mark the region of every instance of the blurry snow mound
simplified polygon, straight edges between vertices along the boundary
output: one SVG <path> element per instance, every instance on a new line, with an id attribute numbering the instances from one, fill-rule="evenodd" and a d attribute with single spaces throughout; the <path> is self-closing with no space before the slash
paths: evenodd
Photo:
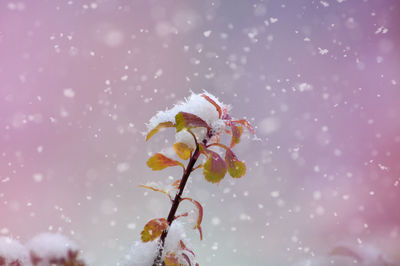
<path id="1" fill-rule="evenodd" d="M 8 237 L 0 237 L 0 265 L 9 265 L 13 262 L 17 262 L 17 261 L 22 265 L 27 266 L 31 266 L 30 262 L 29 253 L 27 249 L 21 244 L 16 240 L 14 240 Z"/>
<path id="2" fill-rule="evenodd" d="M 41 259 L 39 266 L 45 266 L 50 265 L 50 260 L 59 259 L 63 259 L 68 260 L 71 251 L 75 252 L 79 250 L 76 244 L 65 236 L 61 234 L 57 233 L 41 233 L 30 240 L 27 244 L 28 249 L 36 256 Z"/>
<path id="3" fill-rule="evenodd" d="M 224 110 L 229 110 L 230 106 L 224 104 L 218 100 L 218 98 L 205 91 L 200 94 L 193 93 L 183 101 L 179 102 L 170 109 L 163 111 L 159 111 L 156 115 L 152 117 L 147 125 L 148 132 L 155 128 L 159 124 L 165 122 L 171 122 L 175 123 L 175 116 L 180 112 L 184 112 L 194 114 L 202 119 L 212 128 L 213 132 L 217 135 L 227 128 L 226 127 L 225 122 L 220 118 L 215 106 L 205 99 L 202 95 L 205 95 L 211 99 Z M 177 142 L 182 142 L 194 148 L 195 144 L 193 138 L 187 131 L 182 131 L 176 134 Z M 199 141 L 203 140 L 206 136 L 206 129 L 202 128 L 191 129 Z"/>
<path id="4" fill-rule="evenodd" d="M 153 262 L 157 255 L 158 249 L 158 239 L 150 242 L 144 243 L 140 241 L 135 241 L 125 258 L 123 265 L 128 266 L 148 266 L 153 264 Z M 182 239 L 190 250 L 190 246 L 186 244 L 189 242 L 185 232 L 183 223 L 179 221 L 174 221 L 169 229 L 167 239 L 166 237 L 165 245 L 163 253 L 164 257 L 168 252 L 177 252 L 180 246 L 180 242 Z M 191 260 L 191 265 L 195 265 L 194 254 L 190 252 L 185 252 L 185 255 Z M 186 261 L 181 261 L 182 265 L 188 264 Z"/>
<path id="5" fill-rule="evenodd" d="M 309 259 L 304 260 L 300 262 L 294 264 L 293 266 L 328 266 L 332 265 L 343 266 L 395 266 L 380 250 L 375 247 L 371 245 L 361 245 L 357 246 L 345 245 L 339 245 L 332 249 L 328 255 L 324 257 L 317 257 Z"/>

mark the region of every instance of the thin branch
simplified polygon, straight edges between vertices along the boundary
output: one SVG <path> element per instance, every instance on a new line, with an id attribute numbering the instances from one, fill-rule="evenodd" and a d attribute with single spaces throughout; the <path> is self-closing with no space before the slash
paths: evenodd
<path id="1" fill-rule="evenodd" d="M 175 218 L 175 215 L 179 205 L 184 188 L 196 162 L 200 154 L 199 150 L 199 146 L 196 139 L 196 148 L 183 174 L 179 187 L 178 191 L 173 201 L 167 220 L 169 227 Z M 164 248 L 165 240 L 168 233 L 168 228 L 162 232 L 159 241 L 159 247 L 158 254 L 153 263 L 153 266 L 162 266 L 165 264 L 162 260 L 162 256 Z M 206 143 L 206 141 L 202 141 Z"/>

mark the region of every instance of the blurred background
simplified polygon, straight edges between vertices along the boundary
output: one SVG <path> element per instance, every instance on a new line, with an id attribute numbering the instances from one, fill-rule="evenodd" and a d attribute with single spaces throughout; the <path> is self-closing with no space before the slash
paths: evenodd
<path id="1" fill-rule="evenodd" d="M 79 244 L 89 265 L 107 266 L 119 263 L 148 220 L 168 215 L 169 203 L 164 195 L 137 187 L 149 181 L 169 182 L 168 177 L 178 178 L 182 172 L 176 168 L 153 173 L 145 164 L 150 154 L 173 146 L 173 131 L 164 131 L 146 143 L 144 139 L 145 124 L 157 111 L 165 109 L 195 92 L 206 90 L 233 107 L 231 114 L 237 118 L 246 117 L 256 128 L 257 141 L 248 135 L 235 149 L 237 156 L 247 163 L 248 172 L 242 179 L 234 180 L 227 176 L 218 186 L 206 182 L 200 173 L 193 174 L 186 192 L 204 205 L 203 241 L 199 241 L 197 232 L 188 231 L 200 265 L 264 265 L 287 266 L 312 257 L 325 257 L 336 245 L 371 246 L 400 266 L 400 30 L 400 3 L 395 0 L 297 0 L 262 0 L 258 1 L 232 0 L 91 0 L 0 1 L 0 235 L 11 236 L 25 242 L 42 231 L 61 231 Z"/>

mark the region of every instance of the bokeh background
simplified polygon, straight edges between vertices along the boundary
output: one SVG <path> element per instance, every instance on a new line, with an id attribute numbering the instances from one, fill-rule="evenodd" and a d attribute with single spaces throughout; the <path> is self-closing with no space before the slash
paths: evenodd
<path id="1" fill-rule="evenodd" d="M 289 265 L 314 256 L 324 256 L 334 247 L 344 243 L 351 246 L 371 245 L 400 265 L 400 30 L 400 3 L 396 0 L 300 0 L 296 1 L 194 0 L 42 0 L 38 1 L 8 0 L 0 2 L 0 234 L 15 237 L 25 242 L 41 231 L 61 231 L 76 241 L 83 250 L 82 254 L 89 264 L 102 266 L 117 265 L 149 219 L 168 215 L 169 203 L 164 196 L 137 186 L 150 181 L 168 181 L 168 177 L 180 177 L 178 168 L 154 173 L 145 164 L 150 153 L 171 147 L 174 139 L 172 131 L 165 131 L 146 143 L 144 139 L 145 124 L 153 115 L 190 95 L 190 91 L 199 92 L 205 89 L 233 107 L 231 116 L 248 118 L 256 127 L 257 140 L 248 135 L 235 150 L 239 158 L 245 160 L 248 168 L 247 175 L 238 181 L 227 177 L 218 185 L 207 183 L 198 172 L 191 179 L 187 192 L 206 208 L 203 224 L 204 240 L 199 242 L 197 232 L 188 231 L 200 265 Z"/>

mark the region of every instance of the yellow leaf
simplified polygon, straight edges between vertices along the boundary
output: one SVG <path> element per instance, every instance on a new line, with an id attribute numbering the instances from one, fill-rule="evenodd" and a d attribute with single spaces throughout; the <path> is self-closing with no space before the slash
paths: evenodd
<path id="1" fill-rule="evenodd" d="M 175 124 L 169 121 L 168 122 L 164 122 L 160 123 L 153 129 L 148 133 L 146 137 L 146 141 L 148 140 L 160 130 L 163 128 L 175 127 Z"/>
<path id="2" fill-rule="evenodd" d="M 145 225 L 143 232 L 142 230 L 141 235 L 142 242 L 145 242 L 152 241 L 159 237 L 162 233 L 162 232 L 168 228 L 168 223 L 166 219 L 162 218 L 159 218 L 151 220 Z"/>
<path id="3" fill-rule="evenodd" d="M 157 153 L 148 159 L 147 164 L 152 170 L 156 171 L 161 170 L 167 167 L 181 165 L 184 169 L 184 165 L 183 164 L 179 162 L 169 158 L 160 153 Z"/>
<path id="4" fill-rule="evenodd" d="M 192 153 L 193 149 L 194 148 L 189 147 L 187 144 L 183 143 L 175 143 L 173 146 L 176 153 L 181 159 L 185 160 L 189 159 Z"/>

